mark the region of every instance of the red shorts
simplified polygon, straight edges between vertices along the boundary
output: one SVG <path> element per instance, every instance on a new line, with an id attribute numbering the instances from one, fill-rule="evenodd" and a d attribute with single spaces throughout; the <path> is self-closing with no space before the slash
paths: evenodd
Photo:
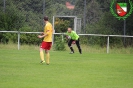
<path id="1" fill-rule="evenodd" d="M 52 45 L 52 42 L 44 42 L 44 40 L 41 44 L 40 48 L 47 50 L 50 50 Z"/>

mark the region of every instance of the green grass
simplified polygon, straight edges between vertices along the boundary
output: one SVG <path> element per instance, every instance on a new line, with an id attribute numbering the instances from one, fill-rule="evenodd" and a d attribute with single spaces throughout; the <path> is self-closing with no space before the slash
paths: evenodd
<path id="1" fill-rule="evenodd" d="M 107 49 L 105 45 L 105 47 L 101 47 L 97 45 L 92 46 L 86 45 L 81 44 L 81 49 L 82 47 L 83 52 L 94 53 L 99 53 L 97 54 L 101 53 L 105 53 L 106 54 L 107 53 Z M 124 48 L 124 46 L 122 47 L 117 48 L 115 47 L 110 47 L 109 52 L 111 54 L 133 54 L 133 48 L 129 46 L 129 47 Z M 18 48 L 17 44 L 10 43 L 8 44 L 0 44 L 0 49 L 8 49 L 13 50 L 11 49 L 17 50 Z M 29 45 L 31 46 L 27 45 L 20 45 L 20 50 L 39 50 L 39 46 L 33 45 Z M 73 45 L 74 50 L 77 52 L 78 50 L 76 46 L 77 45 Z M 66 43 L 65 48 L 66 46 L 66 51 L 69 51 L 70 50 L 67 45 Z M 53 48 L 52 50 L 54 50 L 54 45 Z"/>
<path id="2" fill-rule="evenodd" d="M 47 65 L 43 64 L 43 65 L 39 64 L 40 60 L 39 56 L 39 52 L 36 47 L 35 49 L 31 48 L 23 49 L 21 46 L 21 50 L 13 49 L 9 48 L 3 49 L 5 48 L 0 48 L 0 88 L 133 88 L 133 83 L 132 85 L 133 79 L 133 55 L 131 54 L 115 54 L 97 53 L 83 52 L 82 56 L 77 52 L 74 54 L 67 54 L 70 52 L 68 51 L 59 52 L 55 51 L 50 51 L 51 58 L 50 61 L 50 65 Z"/>

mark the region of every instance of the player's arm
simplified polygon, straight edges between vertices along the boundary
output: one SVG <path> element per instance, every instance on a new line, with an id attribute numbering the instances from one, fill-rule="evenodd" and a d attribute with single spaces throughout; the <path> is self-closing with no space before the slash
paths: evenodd
<path id="1" fill-rule="evenodd" d="M 49 34 L 49 30 L 44 34 L 43 32 L 43 35 L 38 35 L 38 38 L 43 38 Z"/>
<path id="2" fill-rule="evenodd" d="M 50 33 L 50 29 L 48 25 L 46 28 L 47 29 L 46 33 L 45 33 L 42 35 L 38 35 L 38 38 L 43 38 L 49 34 Z"/>
<path id="3" fill-rule="evenodd" d="M 66 39 L 71 39 L 70 34 L 69 36 L 68 32 L 64 35 L 66 35 Z"/>

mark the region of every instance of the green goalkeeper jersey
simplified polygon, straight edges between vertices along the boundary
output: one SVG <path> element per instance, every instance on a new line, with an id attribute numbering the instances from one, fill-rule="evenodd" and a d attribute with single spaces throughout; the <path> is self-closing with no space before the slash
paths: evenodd
<path id="1" fill-rule="evenodd" d="M 71 33 L 67 32 L 66 35 L 70 36 L 72 40 L 78 40 L 79 36 L 80 35 L 77 35 L 75 31 L 71 31 Z"/>

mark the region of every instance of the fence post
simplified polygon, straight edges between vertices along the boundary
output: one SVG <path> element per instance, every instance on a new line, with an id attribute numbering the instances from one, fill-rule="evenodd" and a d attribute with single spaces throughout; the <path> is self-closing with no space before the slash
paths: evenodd
<path id="1" fill-rule="evenodd" d="M 20 48 L 20 31 L 18 31 L 18 51 Z"/>
<path id="2" fill-rule="evenodd" d="M 108 35 L 107 42 L 107 55 L 109 52 L 109 37 Z"/>
<path id="3" fill-rule="evenodd" d="M 53 33 L 52 37 L 53 35 L 52 40 L 52 46 L 54 43 L 54 36 L 55 30 L 54 29 L 55 17 L 53 15 L 53 26 L 52 24 L 53 28 Z"/>

